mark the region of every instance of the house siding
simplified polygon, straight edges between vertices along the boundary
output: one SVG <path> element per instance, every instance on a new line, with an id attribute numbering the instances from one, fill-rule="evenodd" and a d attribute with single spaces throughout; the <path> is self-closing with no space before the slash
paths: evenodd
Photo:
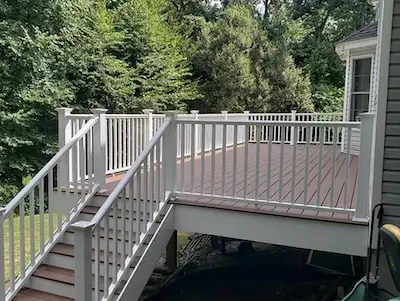
<path id="1" fill-rule="evenodd" d="M 389 64 L 388 92 L 387 96 L 386 119 L 384 147 L 383 175 L 382 180 L 382 202 L 387 203 L 400 203 L 400 0 L 395 0 L 394 3 L 391 40 Z"/>

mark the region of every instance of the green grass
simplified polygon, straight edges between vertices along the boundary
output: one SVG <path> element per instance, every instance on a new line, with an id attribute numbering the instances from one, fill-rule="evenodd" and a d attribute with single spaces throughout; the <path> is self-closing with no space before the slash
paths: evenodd
<path id="1" fill-rule="evenodd" d="M 29 216 L 25 216 L 23 220 L 24 222 L 24 233 L 21 237 L 20 216 L 13 216 L 13 230 L 10 234 L 10 225 L 9 219 L 5 220 L 4 225 L 5 263 L 5 275 L 6 287 L 10 281 L 10 261 L 14 262 L 14 276 L 16 277 L 20 275 L 21 265 L 21 248 L 25 248 L 25 254 L 24 258 L 25 262 L 25 268 L 31 264 L 31 241 L 33 238 L 35 254 L 39 253 L 40 247 L 41 222 L 39 215 L 35 215 L 33 220 L 34 230 L 33 237 L 31 237 L 30 229 L 31 221 Z M 189 241 L 190 233 L 178 232 L 178 252 L 180 252 Z M 49 237 L 49 229 L 50 223 L 49 218 L 49 214 L 44 214 L 43 221 L 44 242 L 48 241 Z M 57 221 L 57 215 L 54 213 L 53 220 L 53 231 L 57 229 L 58 226 Z M 13 238 L 14 244 L 10 250 L 10 235 Z M 165 259 L 165 254 L 162 255 Z M 22 244 L 20 243 L 22 238 Z"/>
<path id="2" fill-rule="evenodd" d="M 191 233 L 183 232 L 179 232 L 178 230 L 178 236 L 177 240 L 178 248 L 178 252 L 181 252 L 184 247 L 188 244 Z"/>
<path id="3" fill-rule="evenodd" d="M 24 258 L 25 262 L 25 268 L 31 264 L 31 242 L 33 239 L 35 254 L 40 251 L 41 222 L 39 215 L 35 215 L 33 220 L 34 232 L 32 238 L 30 233 L 31 225 L 31 221 L 29 216 L 25 216 L 23 219 L 24 225 L 24 230 L 23 235 L 20 230 L 21 228 L 20 224 L 21 220 L 20 216 L 15 216 L 12 218 L 13 222 L 13 228 L 10 233 L 10 221 L 8 218 L 4 223 L 5 267 L 5 278 L 6 284 L 9 283 L 11 270 L 10 261 L 14 262 L 14 273 L 15 277 L 20 275 L 21 265 L 21 248 L 25 248 L 25 254 Z M 49 219 L 49 214 L 44 214 L 43 219 L 43 225 L 42 230 L 44 242 L 48 241 L 49 237 L 49 228 L 50 224 Z M 57 227 L 57 215 L 53 215 L 53 232 Z M 10 238 L 13 238 L 14 243 L 12 247 Z"/>

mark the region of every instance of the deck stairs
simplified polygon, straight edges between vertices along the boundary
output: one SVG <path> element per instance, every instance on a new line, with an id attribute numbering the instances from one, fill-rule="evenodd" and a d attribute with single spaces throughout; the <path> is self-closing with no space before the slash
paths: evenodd
<path id="1" fill-rule="evenodd" d="M 56 301 L 61 300 L 75 300 L 74 257 L 74 232 L 71 230 L 67 230 L 59 241 L 52 249 L 21 290 L 13 300 L 52 300 Z M 136 252 L 134 260 L 124 278 L 116 289 L 114 296 L 111 300 L 119 300 L 120 295 L 143 255 L 153 238 L 155 233 L 157 232 L 166 213 L 164 208 L 163 214 L 161 214 L 157 220 L 157 226 L 148 231 L 141 246 Z M 104 247 L 107 239 L 110 246 L 114 245 L 114 228 L 110 227 L 109 232 L 108 239 L 106 237 L 104 227 L 101 227 L 100 254 L 100 270 L 101 278 L 106 277 L 105 272 L 108 271 L 108 276 L 112 282 L 113 274 L 114 256 L 110 251 L 109 255 L 108 264 L 108 269 L 105 268 L 105 261 Z M 90 221 L 99 209 L 101 205 L 104 201 L 104 197 L 94 197 L 92 201 L 81 212 L 76 220 Z M 128 234 L 123 242 L 120 227 L 117 228 L 117 237 L 118 253 L 116 257 L 118 266 L 120 266 L 121 257 L 120 253 L 122 249 L 129 250 Z M 142 275 L 143 279 L 142 290 L 151 274 L 151 269 L 150 274 Z M 118 225 L 123 222 L 120 210 L 118 216 Z M 157 252 L 161 254 L 166 244 L 161 246 Z M 93 253 L 92 269 L 95 269 L 94 251 Z M 129 216 L 131 213 L 128 209 L 125 216 Z M 95 293 L 93 287 L 93 300 L 95 300 Z M 101 286 L 101 299 L 104 287 Z M 143 216 L 143 210 L 139 214 Z M 136 217 L 136 211 L 132 214 Z M 125 219 L 126 224 L 129 219 Z M 145 214 L 149 215 L 149 211 Z M 124 249 L 122 244 L 125 244 Z M 153 262 L 154 265 L 158 262 Z"/>
<path id="2" fill-rule="evenodd" d="M 167 203 L 173 194 L 167 187 L 172 184 L 157 178 L 159 194 L 150 196 L 148 187 L 154 188 L 155 169 L 147 164 L 156 157 L 161 161 L 161 141 L 168 132 L 168 122 L 157 134 L 127 172 L 115 189 L 109 194 L 98 193 L 102 176 L 96 177 L 96 160 L 93 160 L 94 167 L 86 162 L 75 160 L 77 144 L 82 148 L 89 142 L 81 142 L 86 134 L 96 135 L 96 126 L 99 116 L 94 116 L 92 122 L 83 127 L 76 135 L 28 185 L 17 196 L 0 215 L 3 226 L 6 220 L 13 221 L 14 216 L 22 213 L 18 231 L 25 232 L 25 215 L 26 198 L 29 205 L 35 205 L 38 190 L 38 205 L 40 209 L 40 250 L 32 257 L 30 263 L 25 263 L 26 269 L 17 266 L 15 256 L 23 260 L 25 246 L 21 252 L 21 256 L 11 255 L 10 264 L 7 268 L 11 267 L 10 275 L 2 273 L 5 284 L 4 293 L 0 300 L 32 301 L 45 300 L 50 301 L 73 300 L 138 300 L 150 276 L 158 262 L 174 231 L 173 206 Z M 70 185 L 61 189 L 55 188 L 52 184 L 54 168 L 58 170 L 58 186 L 68 178 L 62 178 L 64 157 L 81 167 L 69 180 Z M 62 210 L 66 217 L 56 228 L 49 231 L 51 237 L 46 243 L 44 237 L 45 195 L 48 200 L 49 216 L 59 215 Z M 0 240 L 1 244 L 10 243 L 9 252 L 16 245 L 24 246 L 23 237 L 19 242 L 7 237 Z M 84 173 L 88 166 L 94 169 L 94 179 L 91 171 Z M 35 230 L 31 230 L 28 238 L 33 238 Z M 0 268 L 4 268 L 8 264 L 5 259 Z M 163 146 L 170 147 L 170 143 L 164 142 Z M 68 210 L 62 209 L 66 202 Z M 44 189 L 48 182 L 49 191 Z M 86 176 L 85 182 L 81 181 Z"/>

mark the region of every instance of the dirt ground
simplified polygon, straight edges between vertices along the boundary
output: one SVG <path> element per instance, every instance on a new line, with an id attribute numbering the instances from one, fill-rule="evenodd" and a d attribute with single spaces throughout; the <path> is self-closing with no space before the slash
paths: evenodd
<path id="1" fill-rule="evenodd" d="M 148 283 L 145 291 L 142 296 L 142 300 L 155 301 L 207 301 L 219 300 L 240 301 L 260 300 L 283 301 L 326 301 L 335 299 L 337 286 L 344 286 L 348 292 L 358 278 L 328 274 L 305 264 L 310 251 L 274 246 L 265 244 L 236 241 L 225 241 L 225 251 L 218 240 L 218 245 L 212 246 L 211 237 L 184 233 L 179 233 L 178 243 L 179 257 L 177 270 L 171 274 L 163 265 L 165 258 L 161 258 L 159 264 Z"/>

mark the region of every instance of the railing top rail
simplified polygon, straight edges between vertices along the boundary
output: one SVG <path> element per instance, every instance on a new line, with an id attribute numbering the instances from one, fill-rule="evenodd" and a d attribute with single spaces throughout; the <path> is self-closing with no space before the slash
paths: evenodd
<path id="1" fill-rule="evenodd" d="M 113 205 L 115 200 L 116 200 L 128 184 L 131 179 L 135 174 L 150 153 L 161 138 L 167 127 L 171 124 L 172 120 L 170 117 L 159 129 L 154 136 L 143 150 L 122 179 L 113 190 L 106 200 L 92 219 L 90 223 L 93 227 L 99 224 L 106 215 Z"/>
<path id="2" fill-rule="evenodd" d="M 293 114 L 289 113 L 250 113 L 247 115 L 254 116 L 278 116 L 276 115 L 283 116 L 290 116 Z"/>
<path id="3" fill-rule="evenodd" d="M 106 119 L 116 119 L 133 118 L 143 118 L 143 119 L 147 118 L 147 114 L 106 114 Z"/>
<path id="4" fill-rule="evenodd" d="M 177 124 L 200 124 L 213 125 L 211 124 L 220 125 L 238 125 L 261 126 L 265 125 L 272 126 L 286 126 L 309 127 L 337 127 L 356 128 L 360 128 L 361 122 L 352 122 L 330 121 L 277 121 L 261 121 L 239 120 L 204 120 L 200 119 L 196 120 L 190 119 L 177 119 Z"/>
<path id="5" fill-rule="evenodd" d="M 32 189 L 37 186 L 42 178 L 46 176 L 49 171 L 56 166 L 56 165 L 60 160 L 79 140 L 82 137 L 98 122 L 99 118 L 98 116 L 93 116 L 64 146 L 52 157 L 52 158 L 33 178 L 5 207 L 5 211 L 4 215 L 6 216 L 16 208 L 19 204 L 21 200 L 25 198 Z"/>
<path id="6" fill-rule="evenodd" d="M 89 119 L 94 116 L 92 115 L 94 114 L 68 114 L 67 116 L 66 114 L 66 119 Z"/>

